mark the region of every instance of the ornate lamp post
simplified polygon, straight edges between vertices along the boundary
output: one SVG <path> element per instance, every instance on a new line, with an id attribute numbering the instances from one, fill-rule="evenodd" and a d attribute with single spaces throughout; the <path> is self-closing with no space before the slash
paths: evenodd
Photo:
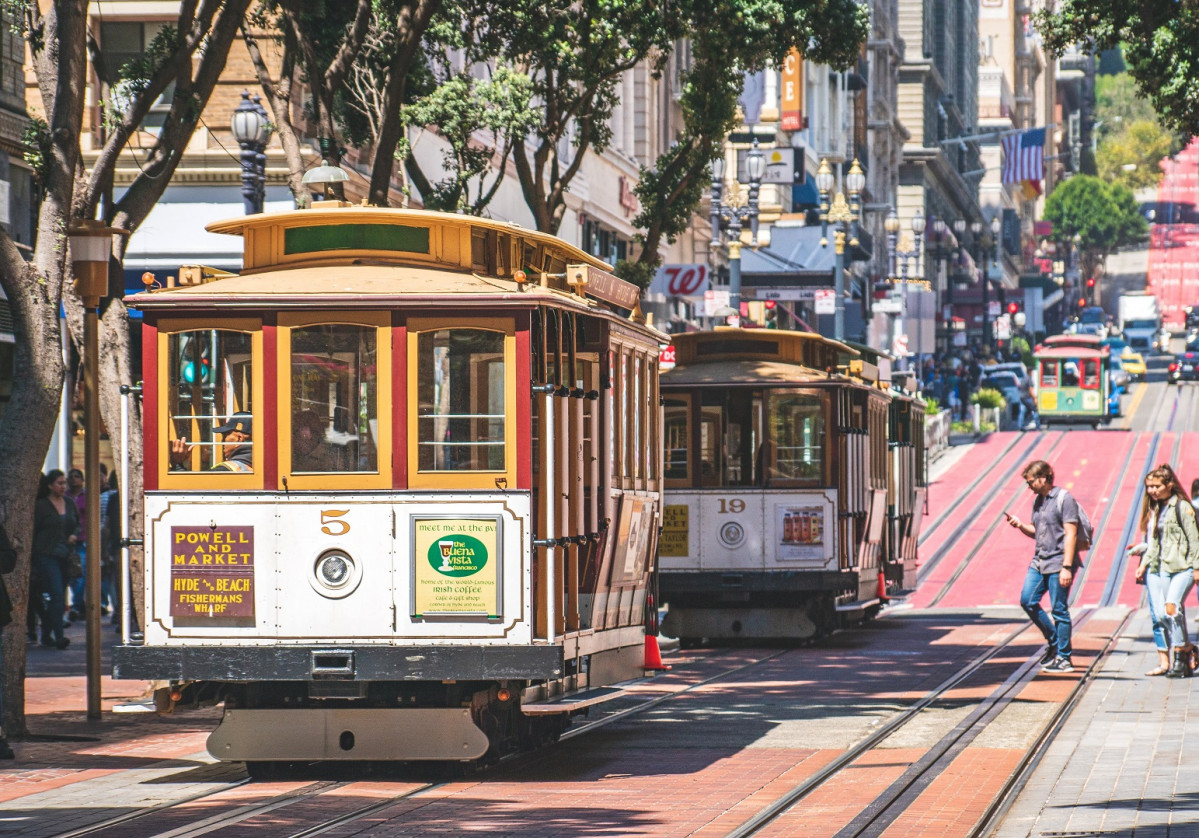
<path id="1" fill-rule="evenodd" d="M 968 225 L 964 218 L 957 218 L 953 223 L 953 228 L 958 242 L 959 254 L 963 248 L 964 236 Z M 950 277 L 947 286 L 947 303 L 952 309 L 954 284 L 952 276 Z"/>
<path id="2" fill-rule="evenodd" d="M 846 237 L 848 233 L 850 247 L 858 247 L 857 222 L 860 217 L 860 196 L 865 184 L 865 176 L 856 158 L 845 177 L 845 186 L 849 194 L 848 202 L 842 190 L 833 195 L 830 206 L 830 195 L 835 185 L 832 171 L 827 159 L 823 159 L 816 175 L 817 188 L 820 196 L 820 218 L 822 222 L 822 246 L 827 246 L 827 233 L 829 221 L 834 224 L 835 268 L 834 280 L 835 300 L 834 339 L 844 341 L 844 269 Z"/>
<path id="3" fill-rule="evenodd" d="M 746 158 L 746 173 L 749 179 L 747 200 L 741 201 L 739 185 L 736 180 L 729 184 L 729 198 L 724 200 L 724 184 L 725 162 L 722 156 L 712 160 L 711 209 L 710 217 L 712 232 L 711 246 L 713 250 L 720 246 L 720 230 L 727 226 L 729 259 L 729 312 L 718 310 L 718 316 L 740 316 L 741 290 L 741 237 L 744 221 L 748 221 L 751 233 L 751 246 L 756 248 L 758 239 L 760 183 L 765 172 L 765 157 L 758 147 L 756 136 L 751 149 Z"/>
<path id="4" fill-rule="evenodd" d="M 271 133 L 270 121 L 257 96 L 252 101 L 248 91 L 243 91 L 242 100 L 232 115 L 231 130 L 241 149 L 240 160 L 242 171 L 242 191 L 246 214 L 262 213 L 265 196 L 265 149 Z"/>
<path id="5" fill-rule="evenodd" d="M 100 600 L 101 596 L 99 449 L 100 427 L 98 388 L 98 309 L 101 298 L 107 296 L 113 235 L 129 235 L 129 231 L 108 227 L 101 221 L 84 220 L 69 228 L 68 232 L 75 289 L 84 305 L 85 473 L 85 489 L 90 500 L 86 508 L 86 570 L 85 581 L 86 625 L 87 715 L 89 719 L 99 719 L 101 715 L 101 629 Z"/>

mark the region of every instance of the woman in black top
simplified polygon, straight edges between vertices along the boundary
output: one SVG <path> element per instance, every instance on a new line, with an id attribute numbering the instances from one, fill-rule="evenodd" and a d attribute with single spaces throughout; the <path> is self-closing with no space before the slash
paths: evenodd
<path id="1" fill-rule="evenodd" d="M 42 476 L 35 506 L 32 550 L 33 590 L 33 605 L 37 608 L 42 624 L 41 645 L 65 649 L 70 641 L 63 635 L 64 585 L 67 574 L 69 556 L 78 537 L 79 527 L 78 514 L 74 503 L 65 497 L 67 481 L 63 471 L 55 469 Z M 48 603 L 44 601 L 44 594 L 48 594 Z"/>

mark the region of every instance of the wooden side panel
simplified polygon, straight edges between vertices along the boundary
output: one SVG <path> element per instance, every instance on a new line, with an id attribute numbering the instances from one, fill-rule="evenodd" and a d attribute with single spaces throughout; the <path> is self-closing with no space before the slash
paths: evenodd
<path id="1" fill-rule="evenodd" d="M 158 489 L 159 459 L 159 438 L 161 431 L 159 408 L 159 387 L 158 348 L 159 334 L 155 323 L 147 318 L 143 325 L 142 358 L 143 385 L 142 402 L 143 432 L 143 482 L 145 491 L 153 491 Z"/>

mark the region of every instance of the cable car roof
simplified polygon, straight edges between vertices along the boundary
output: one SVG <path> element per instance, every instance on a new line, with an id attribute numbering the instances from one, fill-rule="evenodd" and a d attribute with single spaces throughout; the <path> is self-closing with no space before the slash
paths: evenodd
<path id="1" fill-rule="evenodd" d="M 1070 346 L 1062 346 L 1039 346 L 1033 356 L 1038 359 L 1105 359 L 1110 357 L 1107 347 L 1097 348 Z"/>
<path id="2" fill-rule="evenodd" d="M 730 386 L 740 385 L 749 386 L 760 386 L 764 384 L 791 384 L 828 381 L 828 373 L 794 364 L 772 361 L 734 360 L 722 360 L 712 362 L 675 367 L 662 373 L 660 377 L 662 387 L 711 385 Z"/>
<path id="3" fill-rule="evenodd" d="M 776 362 L 790 367 L 805 366 L 821 371 L 835 371 L 845 356 L 858 357 L 861 353 L 847 345 L 811 332 L 769 329 L 747 329 L 732 327 L 718 327 L 711 331 L 691 332 L 672 335 L 672 341 L 676 349 L 676 369 L 690 365 L 721 363 L 728 361 Z"/>

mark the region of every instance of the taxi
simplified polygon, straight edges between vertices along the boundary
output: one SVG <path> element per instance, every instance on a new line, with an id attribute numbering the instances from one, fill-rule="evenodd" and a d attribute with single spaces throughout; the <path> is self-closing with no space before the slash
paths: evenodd
<path id="1" fill-rule="evenodd" d="M 1120 357 L 1124 370 L 1131 380 L 1144 380 L 1146 372 L 1146 366 L 1142 355 L 1134 350 L 1122 338 L 1105 338 L 1102 343 L 1109 348 L 1112 354 Z"/>

